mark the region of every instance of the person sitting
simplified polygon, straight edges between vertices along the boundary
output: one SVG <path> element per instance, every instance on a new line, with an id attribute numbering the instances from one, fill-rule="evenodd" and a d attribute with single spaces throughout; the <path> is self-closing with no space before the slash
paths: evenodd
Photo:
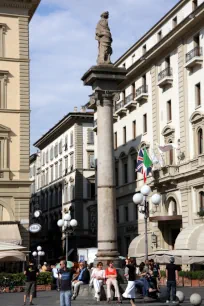
<path id="1" fill-rule="evenodd" d="M 97 264 L 97 268 L 93 269 L 91 276 L 92 281 L 93 279 L 93 284 L 95 292 L 95 297 L 98 303 L 100 300 L 101 288 L 105 280 L 105 271 L 103 269 L 103 264 L 102 262 L 98 262 Z"/>
<path id="2" fill-rule="evenodd" d="M 74 292 L 73 293 L 72 300 L 75 300 L 77 296 L 81 285 L 84 285 L 89 283 L 90 279 L 90 274 L 84 262 L 80 262 L 79 264 L 79 268 L 80 270 L 79 274 L 76 278 L 72 283 L 73 288 Z"/>
<path id="3" fill-rule="evenodd" d="M 137 289 L 142 290 L 142 293 L 143 297 L 148 297 L 149 290 L 149 286 L 148 282 L 146 278 L 146 274 L 150 271 L 149 270 L 145 264 L 146 263 L 142 262 L 139 267 L 139 280 L 138 278 L 135 282 L 135 285 Z M 146 262 L 147 264 L 147 261 Z"/>
<path id="4" fill-rule="evenodd" d="M 107 302 L 110 303 L 111 295 L 111 287 L 113 284 L 115 291 L 115 297 L 117 297 L 118 301 L 118 303 L 121 303 L 120 294 L 118 285 L 117 276 L 117 272 L 115 268 L 114 269 L 113 261 L 108 261 L 107 263 L 108 267 L 105 271 L 105 276 L 107 280 L 106 282 L 107 286 Z"/>

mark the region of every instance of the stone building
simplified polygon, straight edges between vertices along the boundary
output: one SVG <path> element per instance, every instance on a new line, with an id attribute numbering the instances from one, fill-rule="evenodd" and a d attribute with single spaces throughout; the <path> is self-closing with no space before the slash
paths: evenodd
<path id="1" fill-rule="evenodd" d="M 204 85 L 203 81 L 204 13 L 204 0 L 181 0 L 157 23 L 139 40 L 115 62 L 115 66 L 127 68 L 127 79 L 122 85 L 120 99 L 115 105 L 114 112 L 114 141 L 117 194 L 117 209 L 119 250 L 122 255 L 126 255 L 130 241 L 129 255 L 135 256 L 144 252 L 144 215 L 137 210 L 132 201 L 133 194 L 139 191 L 143 183 L 142 175 L 135 173 L 137 154 L 140 148 L 147 147 L 150 156 L 156 156 L 159 162 L 154 166 L 153 177 L 148 178 L 147 182 L 151 187 L 153 192 L 159 192 L 162 196 L 162 202 L 158 208 L 153 207 L 150 200 L 149 207 L 150 215 L 148 227 L 149 239 L 149 251 L 165 249 L 169 250 L 176 249 L 201 251 L 203 243 L 199 245 L 198 238 L 202 228 L 204 211 L 204 182 L 203 178 L 204 152 L 203 134 L 204 130 Z M 160 155 L 158 149 L 158 145 L 163 145 L 174 142 L 176 148 Z M 97 129 L 97 112 L 95 118 L 95 132 Z M 154 242 L 151 236 L 154 232 Z"/>
<path id="2" fill-rule="evenodd" d="M 62 254 L 61 243 L 62 234 L 56 223 L 67 210 L 71 210 L 72 215 L 78 222 L 77 228 L 69 240 L 69 251 L 81 247 L 92 247 L 96 245 L 96 214 L 95 195 L 95 171 L 94 148 L 93 119 L 93 113 L 87 112 L 83 109 L 79 112 L 75 108 L 75 112 L 70 113 L 61 120 L 39 139 L 33 145 L 40 150 L 35 154 L 31 155 L 30 160 L 31 200 L 30 205 L 31 219 L 31 223 L 35 222 L 33 214 L 35 210 L 39 209 L 43 212 L 40 221 L 43 230 L 38 234 L 31 234 L 31 249 L 35 249 L 38 244 L 42 246 L 48 261 L 54 261 Z"/>
<path id="3" fill-rule="evenodd" d="M 30 87 L 29 64 L 30 60 L 29 53 L 29 23 L 41 0 L 32 0 L 28 1 L 16 0 L 11 1 L 7 0 L 0 1 L 0 242 L 8 242 L 29 247 L 29 235 L 28 231 L 29 221 L 29 209 L 30 187 L 29 173 L 30 119 Z M 16 245 L 14 249 L 18 250 Z M 1 261 L 3 259 L 1 252 Z M 15 260 L 14 256 L 11 261 Z"/>

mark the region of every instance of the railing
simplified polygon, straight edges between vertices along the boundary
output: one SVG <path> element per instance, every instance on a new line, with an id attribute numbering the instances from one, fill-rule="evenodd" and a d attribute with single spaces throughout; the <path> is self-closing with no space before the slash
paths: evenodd
<path id="1" fill-rule="evenodd" d="M 202 47 L 195 47 L 195 48 L 191 50 L 191 51 L 186 54 L 186 63 L 190 61 L 192 59 L 197 56 L 201 56 L 202 54 Z"/>
<path id="2" fill-rule="evenodd" d="M 136 97 L 137 97 L 144 93 L 148 93 L 148 86 L 147 85 L 143 85 L 137 89 L 136 92 Z"/>
<path id="3" fill-rule="evenodd" d="M 120 102 L 116 104 L 115 109 L 115 111 L 117 111 L 122 108 L 124 107 L 125 103 L 125 101 L 124 100 L 120 101 Z"/>
<path id="4" fill-rule="evenodd" d="M 126 97 L 125 98 L 125 104 L 127 104 L 133 100 L 133 94 L 131 94 Z"/>
<path id="5" fill-rule="evenodd" d="M 172 75 L 172 68 L 170 67 L 168 67 L 166 68 L 158 74 L 158 81 L 160 81 L 164 78 L 167 77 L 171 77 Z"/>

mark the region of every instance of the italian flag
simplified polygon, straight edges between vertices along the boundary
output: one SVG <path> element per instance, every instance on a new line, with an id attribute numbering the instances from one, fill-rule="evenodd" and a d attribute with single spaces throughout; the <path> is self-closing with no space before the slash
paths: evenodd
<path id="1" fill-rule="evenodd" d="M 148 174 L 152 172 L 152 164 L 153 164 L 151 159 L 150 159 L 148 154 L 146 148 L 144 148 L 143 153 L 143 178 L 145 183 L 148 175 Z"/>

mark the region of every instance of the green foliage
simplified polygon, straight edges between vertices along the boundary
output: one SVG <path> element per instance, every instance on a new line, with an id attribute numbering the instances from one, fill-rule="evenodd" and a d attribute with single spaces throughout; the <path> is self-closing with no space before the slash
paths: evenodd
<path id="1" fill-rule="evenodd" d="M 5 282 L 5 281 L 4 277 L 8 278 L 11 281 L 9 282 L 13 282 L 15 286 L 24 286 L 26 278 L 24 274 L 22 273 L 10 274 L 12 273 L 0 273 L 0 284 L 4 284 Z M 40 285 L 48 285 L 52 284 L 52 273 L 48 272 L 42 272 L 44 273 L 40 273 L 37 278 L 37 284 Z"/>
<path id="2" fill-rule="evenodd" d="M 197 215 L 201 217 L 204 217 L 204 210 L 200 210 L 202 211 L 197 212 Z"/>

